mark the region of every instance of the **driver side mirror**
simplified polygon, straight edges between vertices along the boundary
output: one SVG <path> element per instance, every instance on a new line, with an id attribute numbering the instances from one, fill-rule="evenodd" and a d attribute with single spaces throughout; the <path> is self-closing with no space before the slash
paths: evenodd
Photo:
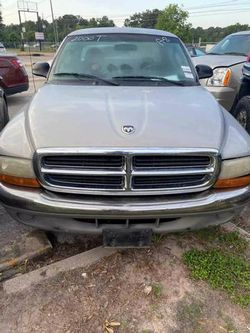
<path id="1" fill-rule="evenodd" d="M 204 79 L 209 78 L 213 76 L 213 70 L 210 66 L 204 65 L 196 65 L 196 67 L 195 67 L 198 74 L 199 79 Z"/>
<path id="2" fill-rule="evenodd" d="M 32 73 L 37 76 L 44 77 L 46 78 L 48 73 L 50 69 L 50 66 L 48 62 L 38 62 L 33 65 Z"/>

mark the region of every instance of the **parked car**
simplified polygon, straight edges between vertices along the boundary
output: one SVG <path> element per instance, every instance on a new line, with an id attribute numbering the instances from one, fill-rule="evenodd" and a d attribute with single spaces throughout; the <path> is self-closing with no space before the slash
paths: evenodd
<path id="1" fill-rule="evenodd" d="M 149 244 L 152 234 L 197 229 L 230 221 L 250 200 L 250 137 L 235 119 L 200 85 L 199 80 L 211 77 L 213 73 L 210 67 L 202 65 L 194 67 L 186 48 L 176 36 L 165 31 L 130 28 L 96 28 L 76 31 L 67 36 L 56 55 L 51 66 L 47 63 L 37 63 L 33 69 L 34 74 L 47 77 L 47 82 L 36 94 L 28 109 L 10 122 L 0 136 L 0 198 L 9 213 L 18 221 L 37 228 L 55 231 L 102 234 L 105 246 L 143 246 Z"/>
<path id="2" fill-rule="evenodd" d="M 201 84 L 211 92 L 221 105 L 234 115 L 235 107 L 238 101 L 238 95 L 241 83 L 242 69 L 243 65 L 246 61 L 247 57 L 250 52 L 250 31 L 246 31 L 244 32 L 235 33 L 226 37 L 209 51 L 206 53 L 208 54 L 201 58 L 192 58 L 195 65 L 202 63 L 208 65 L 213 68 L 214 73 L 211 78 L 201 80 Z"/>
<path id="3" fill-rule="evenodd" d="M 236 118 L 240 123 L 248 132 L 250 135 L 250 62 L 247 62 L 243 67 L 243 77 L 238 96 L 238 102 L 235 108 L 235 112 L 234 113 Z"/>
<path id="4" fill-rule="evenodd" d="M 0 87 L 0 132 L 1 132 L 8 122 L 9 120 L 8 110 L 7 101 L 6 97 L 3 90 Z"/>
<path id="5" fill-rule="evenodd" d="M 4 91 L 6 95 L 10 95 L 28 90 L 29 86 L 28 74 L 27 73 L 24 66 L 23 65 L 19 59 L 15 56 L 6 54 L 7 55 L 0 55 L 0 86 Z"/>
<path id="6" fill-rule="evenodd" d="M 0 41 L 0 54 L 3 53 L 7 52 L 6 51 L 6 49 L 2 43 Z"/>
<path id="7" fill-rule="evenodd" d="M 206 53 L 203 49 L 190 45 L 188 45 L 186 46 L 188 50 L 191 57 L 198 57 L 206 55 Z"/>

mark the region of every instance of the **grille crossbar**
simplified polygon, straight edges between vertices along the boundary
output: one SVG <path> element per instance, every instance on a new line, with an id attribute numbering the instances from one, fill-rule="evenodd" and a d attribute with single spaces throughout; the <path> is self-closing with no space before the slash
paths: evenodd
<path id="1" fill-rule="evenodd" d="M 110 194 L 133 195 L 174 194 L 196 192 L 206 190 L 214 184 L 219 170 L 219 160 L 217 151 L 202 151 L 198 149 L 190 150 L 154 150 L 149 153 L 150 149 L 138 150 L 123 150 L 119 151 L 109 150 L 96 150 L 94 149 L 89 151 L 79 150 L 75 153 L 71 150 L 48 150 L 44 149 L 37 152 L 35 156 L 35 167 L 40 181 L 43 186 L 48 189 L 57 192 L 88 194 Z"/>

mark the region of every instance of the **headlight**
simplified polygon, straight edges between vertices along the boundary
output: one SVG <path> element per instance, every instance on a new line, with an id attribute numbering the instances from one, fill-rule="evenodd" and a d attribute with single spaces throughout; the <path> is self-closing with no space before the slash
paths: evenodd
<path id="1" fill-rule="evenodd" d="M 222 162 L 221 171 L 219 176 L 219 180 L 216 182 L 215 187 L 218 188 L 228 188 L 245 186 L 250 185 L 250 156 L 247 157 L 239 158 L 238 158 L 230 160 L 226 160 Z"/>
<path id="2" fill-rule="evenodd" d="M 209 78 L 207 82 L 207 86 L 222 87 L 227 87 L 231 78 L 231 70 L 228 68 L 215 68 L 213 71 L 213 76 L 210 78 Z"/>
<path id="3" fill-rule="evenodd" d="M 9 157 L 0 156 L 0 181 L 10 184 L 19 186 L 34 187 L 40 187 L 40 186 L 36 178 L 33 168 L 32 162 L 33 161 L 24 159 Z"/>

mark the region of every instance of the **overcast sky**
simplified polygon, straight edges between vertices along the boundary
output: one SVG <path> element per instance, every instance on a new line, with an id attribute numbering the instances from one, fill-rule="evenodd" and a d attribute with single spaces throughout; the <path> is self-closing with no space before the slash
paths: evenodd
<path id="1" fill-rule="evenodd" d="M 176 0 L 170 1 L 156 0 L 83 0 L 53 0 L 54 13 L 56 17 L 66 14 L 71 14 L 80 15 L 85 18 L 98 17 L 105 15 L 114 20 L 117 26 L 122 26 L 125 19 L 133 13 L 155 8 L 162 9 L 170 3 L 177 3 L 190 12 L 189 21 L 195 26 L 209 27 L 210 26 L 225 26 L 239 22 L 239 23 L 244 24 L 250 23 L 250 0 Z M 17 6 L 17 0 L 0 0 L 2 4 L 2 13 L 5 24 L 18 23 Z M 37 0 L 39 14 L 49 21 L 51 21 L 51 16 L 49 0 Z M 27 19 L 35 19 L 35 15 L 30 13 L 25 15 Z M 26 19 L 22 14 L 22 20 Z M 19 1 L 20 5 L 23 0 Z"/>

